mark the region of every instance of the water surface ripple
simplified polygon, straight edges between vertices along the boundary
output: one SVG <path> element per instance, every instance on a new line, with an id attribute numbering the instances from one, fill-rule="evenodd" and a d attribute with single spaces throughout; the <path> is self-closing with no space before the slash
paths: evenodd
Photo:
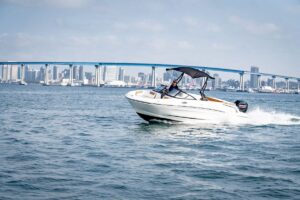
<path id="1" fill-rule="evenodd" d="M 211 92 L 214 96 L 230 100 L 243 99 L 248 101 L 252 114 L 256 120 L 244 125 L 231 124 L 204 126 L 177 124 L 147 124 L 136 115 L 123 95 L 130 89 L 115 89 L 84 87 L 44 87 L 32 84 L 26 87 L 10 85 L 0 85 L 0 199 L 170 199 L 300 199 L 300 124 L 298 120 L 300 115 L 300 95 L 251 94 Z"/>

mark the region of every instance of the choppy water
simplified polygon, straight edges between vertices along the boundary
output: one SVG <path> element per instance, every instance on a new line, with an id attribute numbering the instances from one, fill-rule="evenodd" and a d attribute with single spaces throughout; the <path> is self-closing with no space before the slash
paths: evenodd
<path id="1" fill-rule="evenodd" d="M 230 124 L 204 126 L 177 124 L 147 124 L 136 115 L 124 96 L 128 89 L 112 89 L 84 87 L 56 87 L 0 85 L 0 199 L 300 199 L 300 95 L 251 94 L 212 92 L 214 96 L 230 100 L 243 99 L 249 102 L 251 120 L 246 124 Z"/>

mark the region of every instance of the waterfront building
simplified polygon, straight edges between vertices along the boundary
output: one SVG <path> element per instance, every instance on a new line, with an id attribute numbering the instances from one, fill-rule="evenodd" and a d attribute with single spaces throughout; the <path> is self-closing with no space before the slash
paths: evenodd
<path id="1" fill-rule="evenodd" d="M 163 75 L 163 81 L 166 82 L 170 82 L 172 78 L 171 75 L 172 74 L 168 71 L 166 72 L 164 72 Z"/>
<path id="2" fill-rule="evenodd" d="M 18 66 L 18 79 L 19 81 L 22 77 L 21 76 L 21 66 Z"/>
<path id="3" fill-rule="evenodd" d="M 64 69 L 62 72 L 62 77 L 66 79 L 69 79 L 70 77 L 70 69 Z"/>
<path id="4" fill-rule="evenodd" d="M 146 78 L 146 77 L 145 73 L 141 72 L 139 72 L 138 75 L 138 81 L 142 83 L 144 83 Z"/>
<path id="5" fill-rule="evenodd" d="M 132 76 L 131 78 L 130 76 L 130 82 L 133 83 L 137 83 L 137 82 L 136 78 Z"/>
<path id="6" fill-rule="evenodd" d="M 28 69 L 26 78 L 26 82 L 38 82 L 40 81 L 39 76 L 40 78 L 40 73 L 42 73 L 38 70 Z"/>
<path id="7" fill-rule="evenodd" d="M 147 84 L 151 85 L 152 79 L 152 74 L 146 74 L 145 79 L 145 81 L 146 79 L 145 84 Z"/>
<path id="8" fill-rule="evenodd" d="M 10 68 L 10 80 L 13 81 L 17 81 L 18 79 L 18 65 L 11 65 Z"/>
<path id="9" fill-rule="evenodd" d="M 273 87 L 273 79 L 272 78 L 268 78 L 267 81 L 267 86 Z"/>
<path id="10" fill-rule="evenodd" d="M 7 82 L 9 81 L 10 73 L 9 66 L 7 65 L 3 65 L 2 68 L 2 81 Z"/>
<path id="11" fill-rule="evenodd" d="M 252 88 L 256 88 L 260 87 L 258 85 L 258 75 L 252 74 L 251 73 L 250 80 L 250 87 Z M 254 66 L 252 66 L 250 71 L 253 73 L 259 73 L 259 68 Z"/>
<path id="12" fill-rule="evenodd" d="M 80 66 L 79 69 L 79 80 L 82 81 L 84 80 L 84 73 L 83 66 Z"/>
<path id="13" fill-rule="evenodd" d="M 219 75 L 220 74 L 215 74 L 213 75 L 214 79 L 212 81 L 212 89 L 217 90 L 215 89 L 220 89 L 221 87 L 222 80 L 221 79 Z"/>
<path id="14" fill-rule="evenodd" d="M 41 81 L 37 79 L 37 78 L 39 71 L 37 70 L 32 70 L 31 72 L 32 76 L 31 74 L 32 78 L 32 82 L 38 82 Z"/>
<path id="15" fill-rule="evenodd" d="M 118 78 L 119 81 L 124 81 L 124 69 L 120 67 L 119 69 Z"/>
<path id="16" fill-rule="evenodd" d="M 172 70 L 171 71 L 167 71 L 163 73 L 163 81 L 166 82 L 170 82 L 178 77 L 180 74 L 179 72 Z"/>
<path id="17" fill-rule="evenodd" d="M 75 80 L 78 80 L 79 79 L 78 68 L 77 66 L 73 66 L 73 77 L 71 77 Z"/>
<path id="18" fill-rule="evenodd" d="M 25 65 L 25 76 L 24 77 L 26 82 L 28 76 L 29 68 L 29 66 L 27 65 Z"/>
<path id="19" fill-rule="evenodd" d="M 118 73 L 119 71 L 117 66 L 109 66 L 111 67 L 104 66 L 103 71 L 103 81 L 107 82 L 112 81 L 118 80 L 118 76 L 119 78 Z"/>
<path id="20" fill-rule="evenodd" d="M 1 70 L 2 74 L 1 72 L 1 77 L 2 81 L 6 82 L 10 82 L 13 81 L 13 82 L 18 80 L 18 65 L 2 65 Z"/>
<path id="21" fill-rule="evenodd" d="M 38 80 L 39 81 L 44 81 L 45 75 L 45 70 L 44 66 L 41 66 L 39 71 Z"/>
<path id="22" fill-rule="evenodd" d="M 130 76 L 126 75 L 124 77 L 124 82 L 128 84 L 129 82 L 130 84 Z"/>
<path id="23" fill-rule="evenodd" d="M 90 83 L 91 85 L 93 78 L 93 74 L 90 72 L 85 72 L 85 76 L 88 81 L 88 83 Z"/>
<path id="24" fill-rule="evenodd" d="M 58 67 L 57 66 L 53 66 L 53 79 L 54 81 L 58 80 L 59 76 Z"/>

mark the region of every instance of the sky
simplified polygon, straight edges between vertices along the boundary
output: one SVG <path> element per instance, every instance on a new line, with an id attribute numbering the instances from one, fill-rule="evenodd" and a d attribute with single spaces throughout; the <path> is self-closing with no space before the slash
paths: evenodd
<path id="1" fill-rule="evenodd" d="M 261 72 L 270 73 L 300 77 L 300 0 L 180 0 L 49 0 L 0 0 L 0 60 L 5 61 L 92 61 L 115 62 L 139 62 L 196 65 L 249 70 L 251 66 L 258 66 Z"/>

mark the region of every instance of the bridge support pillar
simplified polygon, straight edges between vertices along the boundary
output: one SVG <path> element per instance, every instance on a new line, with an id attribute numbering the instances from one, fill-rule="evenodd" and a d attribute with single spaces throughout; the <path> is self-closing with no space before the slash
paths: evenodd
<path id="1" fill-rule="evenodd" d="M 25 69 L 24 64 L 21 64 L 21 78 L 20 76 L 21 82 L 20 80 L 21 84 L 25 83 Z"/>
<path id="2" fill-rule="evenodd" d="M 152 66 L 152 78 L 151 85 L 154 89 L 156 86 L 156 77 L 155 68 L 156 67 Z"/>
<path id="3" fill-rule="evenodd" d="M 243 91 L 244 91 L 244 74 L 242 73 L 240 73 L 240 90 Z"/>
<path id="4" fill-rule="evenodd" d="M 289 80 L 290 79 L 286 78 L 286 87 L 288 93 L 289 91 Z"/>
<path id="5" fill-rule="evenodd" d="M 48 85 L 49 84 L 48 81 L 48 64 L 45 64 L 45 68 L 44 77 L 44 85 Z"/>
<path id="6" fill-rule="evenodd" d="M 300 92 L 300 79 L 298 79 L 298 92 Z"/>
<path id="7" fill-rule="evenodd" d="M 273 89 L 276 90 L 276 76 L 272 76 L 273 82 L 272 80 L 273 85 Z"/>
<path id="8" fill-rule="evenodd" d="M 258 83 L 257 86 L 258 84 L 258 89 L 261 89 L 261 75 L 259 75 L 257 76 L 258 80 L 257 78 L 258 82 Z"/>
<path id="9" fill-rule="evenodd" d="M 97 86 L 98 80 L 97 81 L 98 77 L 98 65 L 95 65 L 95 86 Z"/>
<path id="10" fill-rule="evenodd" d="M 96 86 L 100 87 L 101 83 L 101 67 L 102 69 L 101 65 L 99 66 L 98 67 L 98 85 Z"/>
<path id="11" fill-rule="evenodd" d="M 101 67 L 99 65 L 95 65 L 95 86 L 100 87 L 100 82 L 101 78 L 100 80 L 101 72 Z"/>
<path id="12" fill-rule="evenodd" d="M 69 66 L 69 72 L 70 70 L 69 75 L 69 86 L 72 86 L 73 84 L 73 66 L 71 63 Z"/>

